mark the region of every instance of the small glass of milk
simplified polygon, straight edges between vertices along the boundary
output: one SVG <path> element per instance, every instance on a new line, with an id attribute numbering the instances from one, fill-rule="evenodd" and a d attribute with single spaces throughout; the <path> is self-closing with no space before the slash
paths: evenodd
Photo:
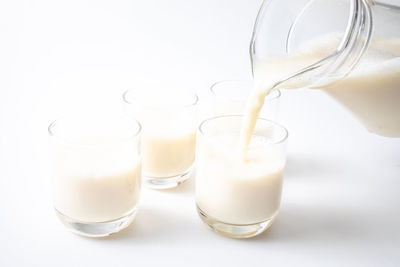
<path id="1" fill-rule="evenodd" d="M 285 147 L 288 134 L 287 130 L 278 124 L 269 120 L 258 118 L 250 144 L 246 147 L 240 146 L 239 137 L 243 119 L 241 115 L 216 116 L 206 120 L 199 125 L 199 143 L 196 162 L 196 174 L 195 185 L 197 209 L 201 219 L 215 231 L 227 236 L 237 238 L 244 238 L 256 236 L 265 230 L 271 225 L 279 210 L 281 198 L 283 171 L 285 166 L 286 156 Z"/>
<path id="2" fill-rule="evenodd" d="M 254 82 L 250 80 L 223 80 L 215 83 L 209 89 L 207 105 L 201 108 L 201 114 L 204 119 L 214 116 L 238 114 L 237 115 L 245 113 L 246 102 L 253 91 L 255 87 Z M 280 100 L 281 92 L 278 90 L 273 90 L 264 98 L 264 105 L 260 112 L 260 117 L 276 121 L 278 121 Z"/>
<path id="3" fill-rule="evenodd" d="M 109 114 L 103 115 L 97 114 L 86 114 L 72 115 L 61 118 L 51 123 L 48 129 L 50 138 L 49 153 L 51 164 L 51 177 L 53 188 L 54 207 L 58 216 L 65 226 L 73 232 L 84 236 L 95 237 L 103 237 L 119 231 L 129 225 L 135 217 L 141 185 L 141 159 L 139 151 L 139 146 L 141 127 L 137 121 L 125 115 Z"/>
<path id="4" fill-rule="evenodd" d="M 164 189 L 176 187 L 190 177 L 195 158 L 196 142 L 196 118 L 195 110 L 198 99 L 197 94 L 182 90 L 175 90 L 162 87 L 149 87 L 126 91 L 123 96 L 124 106 L 127 113 L 132 115 L 138 119 L 143 127 L 141 138 L 141 152 L 143 160 L 143 178 L 147 186 L 154 189 Z"/>

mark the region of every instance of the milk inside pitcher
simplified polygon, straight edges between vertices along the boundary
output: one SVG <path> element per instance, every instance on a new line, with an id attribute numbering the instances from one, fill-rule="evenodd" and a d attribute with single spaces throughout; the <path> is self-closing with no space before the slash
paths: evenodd
<path id="1" fill-rule="evenodd" d="M 394 3 L 365 0 L 264 0 L 257 17 L 250 46 L 253 76 L 258 87 L 271 88 L 297 88 L 304 87 L 322 90 L 347 108 L 369 131 L 382 136 L 393 137 L 400 137 L 400 7 Z"/>

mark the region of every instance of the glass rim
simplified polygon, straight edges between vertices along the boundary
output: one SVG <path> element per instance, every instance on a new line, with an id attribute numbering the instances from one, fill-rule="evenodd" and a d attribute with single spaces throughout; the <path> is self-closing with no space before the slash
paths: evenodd
<path id="1" fill-rule="evenodd" d="M 238 83 L 239 82 L 245 82 L 243 83 L 251 82 L 251 80 L 239 79 L 228 79 L 224 80 L 221 80 L 214 83 L 210 86 L 209 90 L 213 95 L 217 97 L 221 97 L 221 95 L 217 93 L 216 94 L 215 88 L 220 85 L 225 83 L 232 82 Z M 280 89 L 273 89 L 266 97 L 266 98 L 274 93 L 277 93 L 271 97 L 267 99 L 269 100 L 274 100 L 280 98 L 282 93 L 281 93 Z M 231 100 L 235 102 L 239 102 L 239 100 Z"/>
<path id="2" fill-rule="evenodd" d="M 85 147 L 89 147 L 98 146 L 95 144 L 78 144 L 72 140 L 69 140 L 68 137 L 63 136 L 59 134 L 56 134 L 53 129 L 61 121 L 70 118 L 74 118 L 74 116 L 63 115 L 56 119 L 51 122 L 47 128 L 48 133 L 49 137 L 53 137 L 62 140 L 67 143 L 74 144 Z M 113 116 L 114 117 L 119 117 L 127 120 L 134 124 L 138 128 L 133 132 L 135 133 L 131 134 L 122 137 L 116 138 L 118 139 L 109 143 L 118 143 L 122 141 L 125 141 L 136 138 L 138 137 L 142 130 L 142 126 L 138 120 L 131 116 L 129 116 L 125 114 L 122 114 Z"/>
<path id="3" fill-rule="evenodd" d="M 288 139 L 289 134 L 287 129 L 282 125 L 281 124 L 271 120 L 263 118 L 257 118 L 257 121 L 262 121 L 270 124 L 284 131 L 284 136 L 277 141 L 266 144 L 258 145 L 254 145 L 252 146 L 250 145 L 246 147 L 250 148 L 254 148 L 267 146 L 276 145 L 283 143 Z M 234 114 L 236 115 L 223 115 L 210 117 L 206 119 L 201 122 L 198 128 L 199 133 L 203 136 L 205 136 L 206 135 L 202 129 L 203 125 L 207 123 L 216 119 L 227 118 L 243 118 L 246 116 L 244 115 L 238 115 Z"/>
<path id="4" fill-rule="evenodd" d="M 122 94 L 122 98 L 123 102 L 129 105 L 137 104 L 138 105 L 146 108 L 157 109 L 162 109 L 168 107 L 168 108 L 173 107 L 184 107 L 182 108 L 188 107 L 192 107 L 196 105 L 198 103 L 199 99 L 198 95 L 194 92 L 193 93 L 189 93 L 191 96 L 192 100 L 188 105 L 187 103 L 183 104 L 170 104 L 166 103 L 165 105 L 161 106 L 154 105 L 148 104 L 140 103 L 140 101 L 130 101 L 128 98 L 128 94 L 132 93 L 135 90 L 133 89 L 128 89 Z"/>

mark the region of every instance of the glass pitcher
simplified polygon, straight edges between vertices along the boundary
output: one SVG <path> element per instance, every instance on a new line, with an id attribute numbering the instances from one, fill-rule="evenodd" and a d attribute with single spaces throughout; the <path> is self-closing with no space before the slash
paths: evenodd
<path id="1" fill-rule="evenodd" d="M 379 135 L 391 137 L 400 137 L 400 5 L 370 0 L 264 0 L 257 17 L 250 46 L 253 75 L 257 86 L 272 88 L 295 88 L 304 87 L 321 89 L 346 107 L 370 131 Z"/>

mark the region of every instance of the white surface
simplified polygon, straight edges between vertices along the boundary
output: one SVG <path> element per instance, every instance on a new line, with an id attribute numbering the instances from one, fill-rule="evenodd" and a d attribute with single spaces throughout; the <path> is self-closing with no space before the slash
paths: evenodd
<path id="1" fill-rule="evenodd" d="M 389 139 L 369 134 L 339 106 L 321 92 L 308 90 L 287 91 L 283 93 L 281 104 L 282 123 L 289 129 L 288 158 L 281 211 L 276 222 L 268 232 L 252 240 L 234 240 L 222 237 L 208 230 L 199 219 L 194 209 L 193 180 L 176 189 L 168 191 L 153 191 L 144 189 L 137 218 L 128 229 L 108 239 L 87 239 L 70 233 L 59 223 L 52 209 L 46 178 L 46 128 L 49 122 L 63 112 L 74 110 L 81 106 L 108 103 L 103 109 L 119 107 L 122 91 L 152 81 L 182 84 L 193 90 L 204 91 L 215 80 L 249 77 L 248 44 L 252 26 L 260 1 L 193 1 L 77 1 L 40 1 L 0 1 L 0 232 L 0 266 L 119 266 L 123 264 L 135 266 L 159 265 L 170 266 L 294 266 L 398 266 L 400 262 L 400 193 L 400 139 Z"/>

